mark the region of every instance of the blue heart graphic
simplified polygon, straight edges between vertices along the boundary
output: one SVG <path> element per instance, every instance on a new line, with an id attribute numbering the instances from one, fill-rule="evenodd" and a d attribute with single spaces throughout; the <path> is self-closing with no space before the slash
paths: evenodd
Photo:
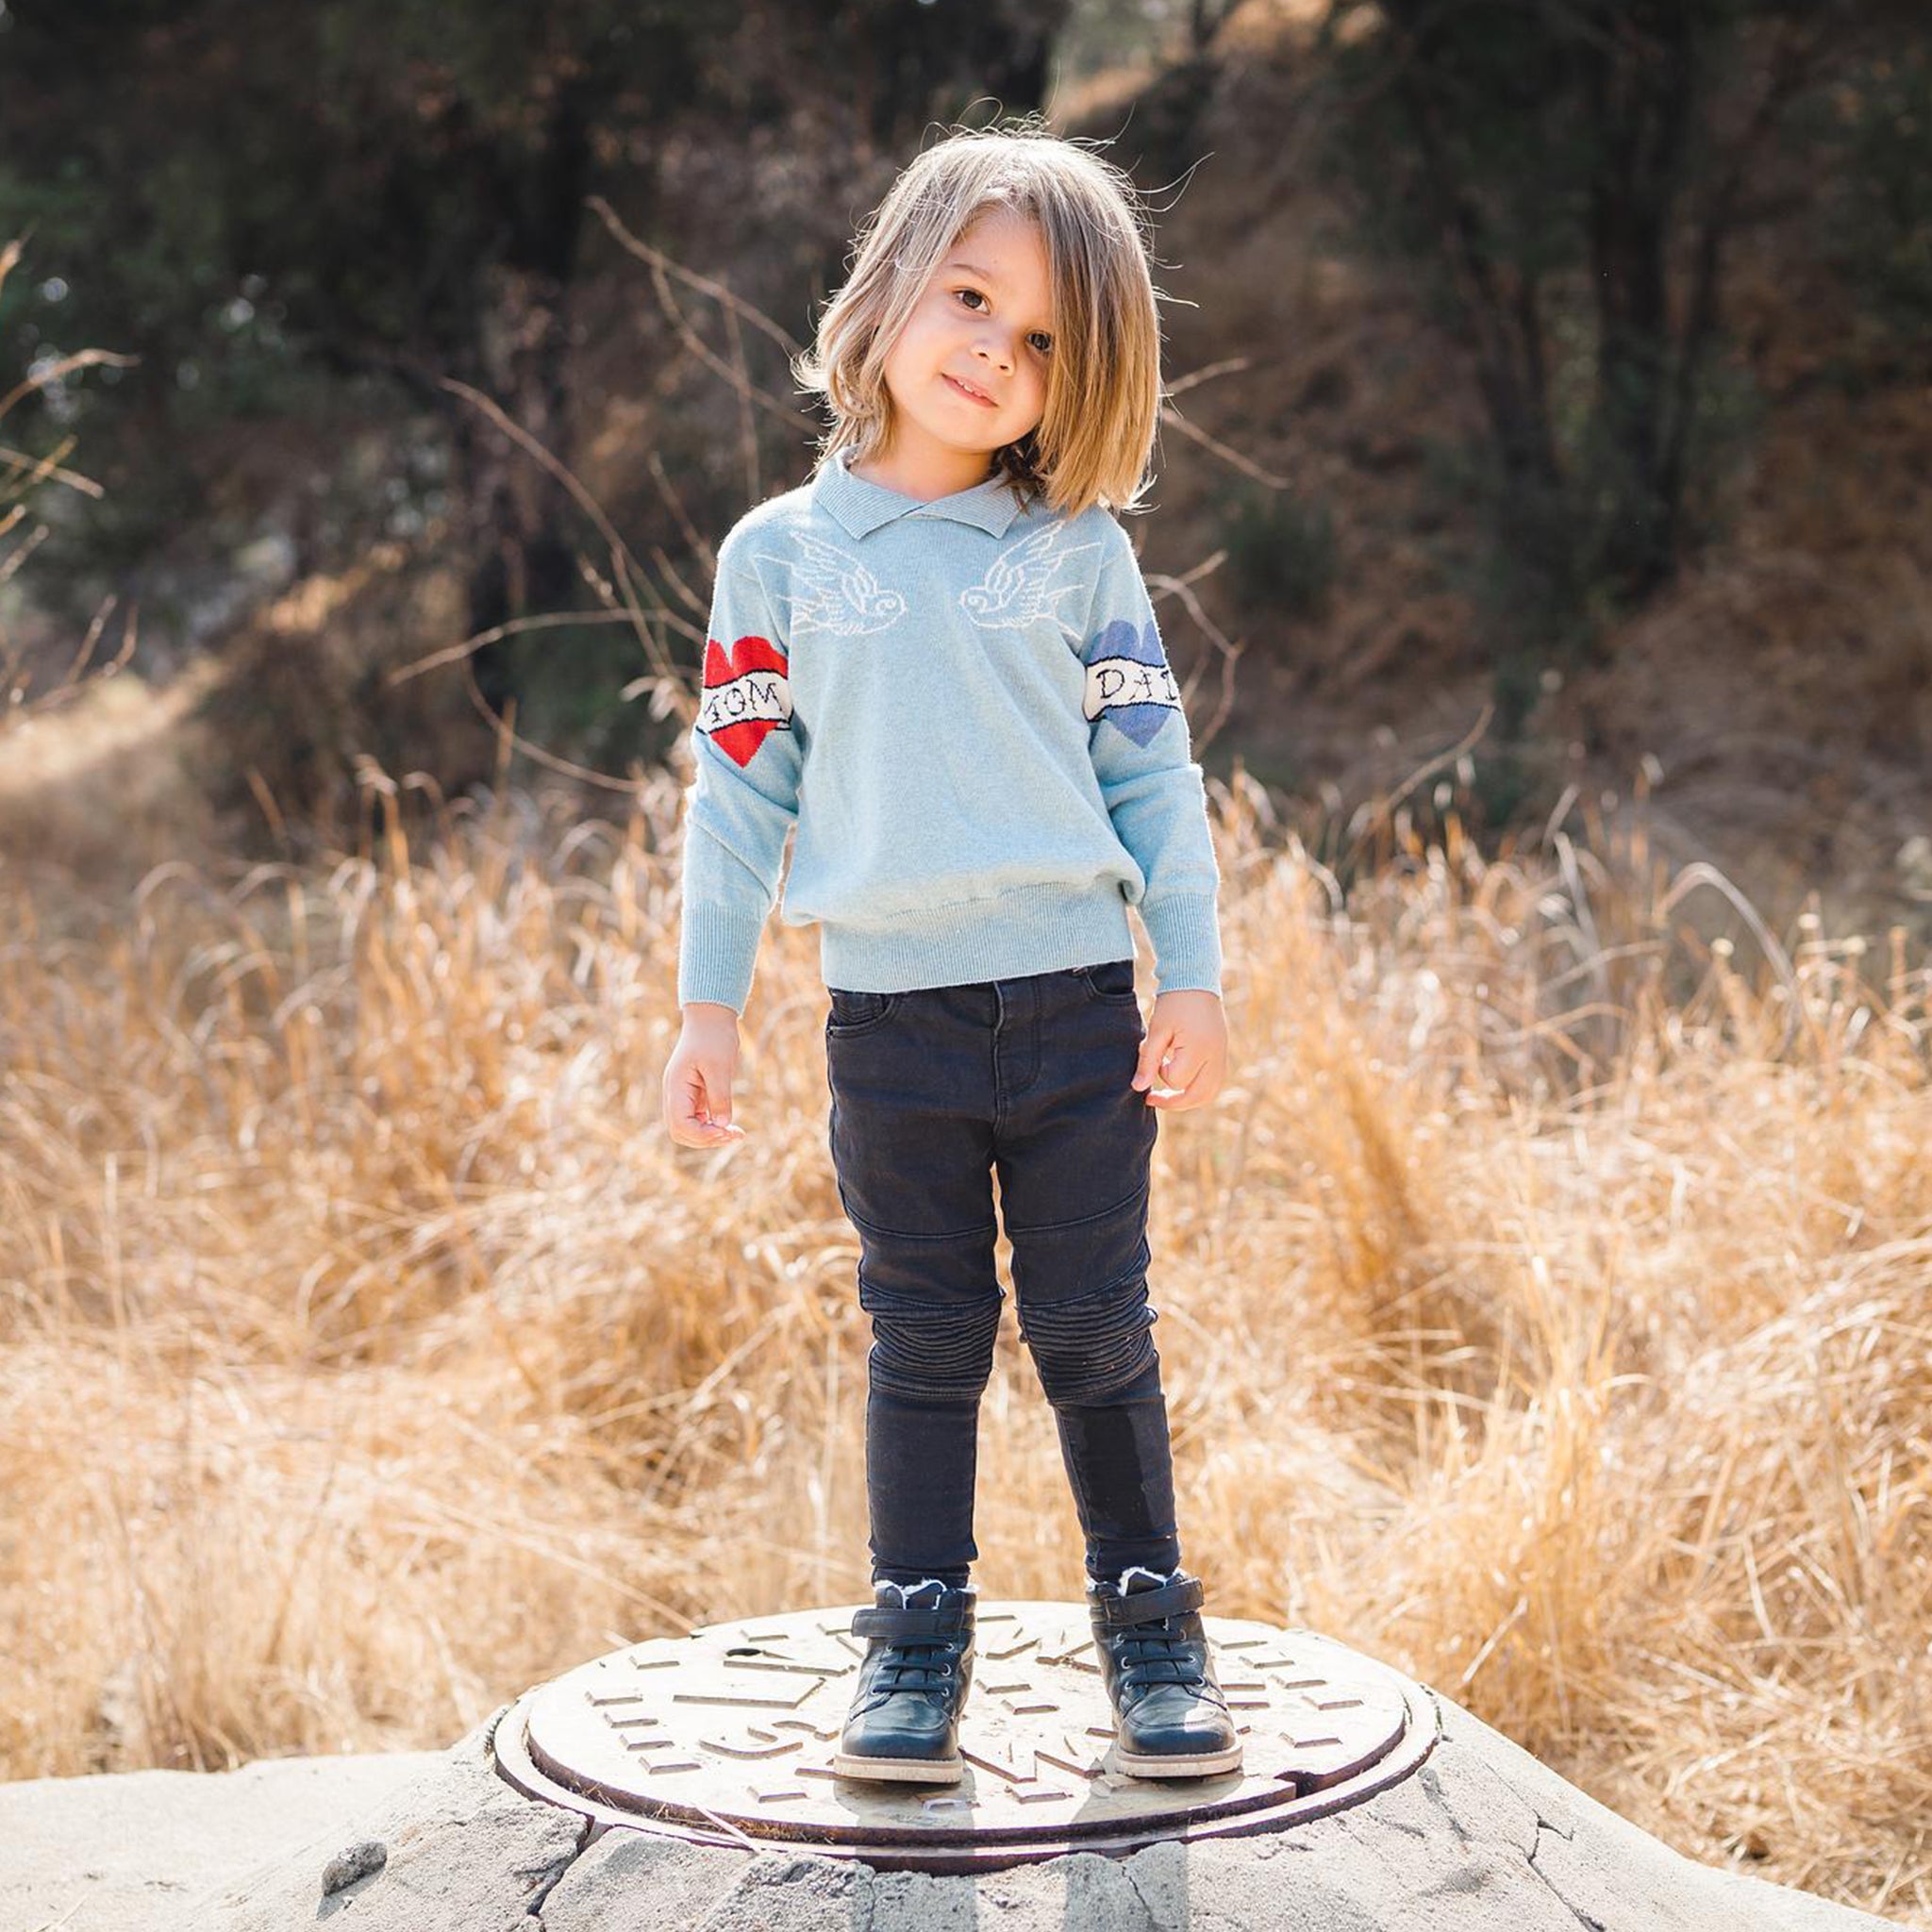
<path id="1" fill-rule="evenodd" d="M 1151 666 L 1162 666 L 1165 661 L 1157 628 L 1151 624 L 1141 629 L 1124 619 L 1110 622 L 1087 647 L 1082 660 L 1090 666 L 1105 658 L 1122 658 Z M 1108 703 L 1099 716 L 1115 725 L 1137 745 L 1145 748 L 1174 713 L 1174 707 L 1153 701 Z"/>

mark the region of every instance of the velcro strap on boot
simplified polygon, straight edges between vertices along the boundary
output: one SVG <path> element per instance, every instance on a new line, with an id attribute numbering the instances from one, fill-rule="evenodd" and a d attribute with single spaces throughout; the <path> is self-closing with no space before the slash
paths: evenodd
<path id="1" fill-rule="evenodd" d="M 893 1640 L 921 1639 L 930 1641 L 950 1639 L 972 1630 L 974 1622 L 972 1607 L 962 1605 L 950 1607 L 877 1607 L 862 1608 L 854 1614 L 850 1627 L 852 1634 L 865 1638 L 881 1637 Z"/>
<path id="2" fill-rule="evenodd" d="M 1113 1628 L 1199 1610 L 1205 1600 L 1205 1589 L 1200 1577 L 1189 1576 L 1152 1590 L 1131 1593 L 1124 1597 L 1097 1593 L 1090 1598 L 1090 1607 L 1094 1617 Z"/>

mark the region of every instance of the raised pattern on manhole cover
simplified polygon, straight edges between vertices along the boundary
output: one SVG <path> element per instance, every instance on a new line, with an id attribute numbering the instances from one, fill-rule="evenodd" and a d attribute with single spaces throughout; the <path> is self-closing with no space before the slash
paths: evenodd
<path id="1" fill-rule="evenodd" d="M 653 1640 L 594 1659 L 526 1693 L 504 1716 L 493 1740 L 499 1766 L 521 1790 L 607 1821 L 723 1843 L 774 1839 L 920 1870 L 965 1870 L 1047 1857 L 1068 1849 L 1118 1849 L 1158 1839 L 1275 1829 L 1358 1800 L 1414 1770 L 1434 1745 L 1438 1716 L 1424 1690 L 1398 1673 L 1314 1632 L 1205 1617 L 1216 1672 L 1244 1745 L 1241 1770 L 1213 1777 L 1154 1781 L 1111 1770 L 1112 1719 L 1084 1605 L 980 1599 L 973 1678 L 959 1729 L 967 1774 L 955 1785 L 909 1785 L 843 1778 L 830 1768 L 866 1644 L 849 1629 L 857 1605 L 800 1611 L 704 1628 L 682 1640 Z"/>

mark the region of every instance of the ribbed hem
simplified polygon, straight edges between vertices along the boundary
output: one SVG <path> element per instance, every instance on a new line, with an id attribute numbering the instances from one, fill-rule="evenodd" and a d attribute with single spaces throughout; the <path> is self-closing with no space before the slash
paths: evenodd
<path id="1" fill-rule="evenodd" d="M 1221 993 L 1223 965 L 1215 894 L 1172 893 L 1151 904 L 1143 899 L 1138 908 L 1155 952 L 1158 992 L 1196 989 Z"/>
<path id="2" fill-rule="evenodd" d="M 688 905 L 683 909 L 680 935 L 677 999 L 680 1007 L 695 1001 L 724 1004 L 742 1014 L 749 998 L 764 918 L 722 906 Z"/>
<path id="3" fill-rule="evenodd" d="M 821 962 L 826 986 L 859 991 L 896 991 L 1019 977 L 1134 957 L 1135 948 L 1125 903 L 1115 881 L 1108 878 L 1086 894 L 1059 884 L 1017 889 L 991 898 L 936 908 L 890 927 L 821 923 Z"/>

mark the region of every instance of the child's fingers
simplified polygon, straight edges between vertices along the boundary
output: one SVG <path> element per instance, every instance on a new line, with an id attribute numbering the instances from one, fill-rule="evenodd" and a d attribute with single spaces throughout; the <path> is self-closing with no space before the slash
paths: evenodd
<path id="1" fill-rule="evenodd" d="M 717 1144 L 744 1138 L 744 1130 L 731 1124 L 731 1102 L 728 1088 L 722 1088 L 714 1102 L 704 1074 L 695 1068 L 691 1070 L 680 1084 L 673 1126 L 674 1137 L 690 1145 Z"/>
<path id="2" fill-rule="evenodd" d="M 1174 1074 L 1174 1062 L 1180 1050 L 1165 1036 L 1150 1037 L 1143 1043 L 1132 1084 L 1137 1091 L 1156 1091 L 1166 1085 Z"/>
<path id="3" fill-rule="evenodd" d="M 1169 1036 L 1151 1032 L 1143 1039 L 1131 1085 L 1138 1091 L 1146 1091 L 1159 1084 L 1159 1078 L 1171 1051 Z"/>
<path id="4" fill-rule="evenodd" d="M 722 1087 L 715 1098 L 709 1096 L 701 1077 L 698 1084 L 700 1102 L 698 1124 L 701 1128 L 713 1141 L 744 1138 L 742 1129 L 732 1124 L 732 1103 L 728 1086 Z"/>
<path id="5" fill-rule="evenodd" d="M 1189 1067 L 1183 1064 L 1186 1056 L 1182 1047 L 1175 1046 L 1168 1049 L 1156 1065 L 1152 1077 L 1145 1081 L 1148 1104 L 1162 1108 L 1185 1097 L 1188 1088 L 1200 1070 L 1198 1066 Z"/>

